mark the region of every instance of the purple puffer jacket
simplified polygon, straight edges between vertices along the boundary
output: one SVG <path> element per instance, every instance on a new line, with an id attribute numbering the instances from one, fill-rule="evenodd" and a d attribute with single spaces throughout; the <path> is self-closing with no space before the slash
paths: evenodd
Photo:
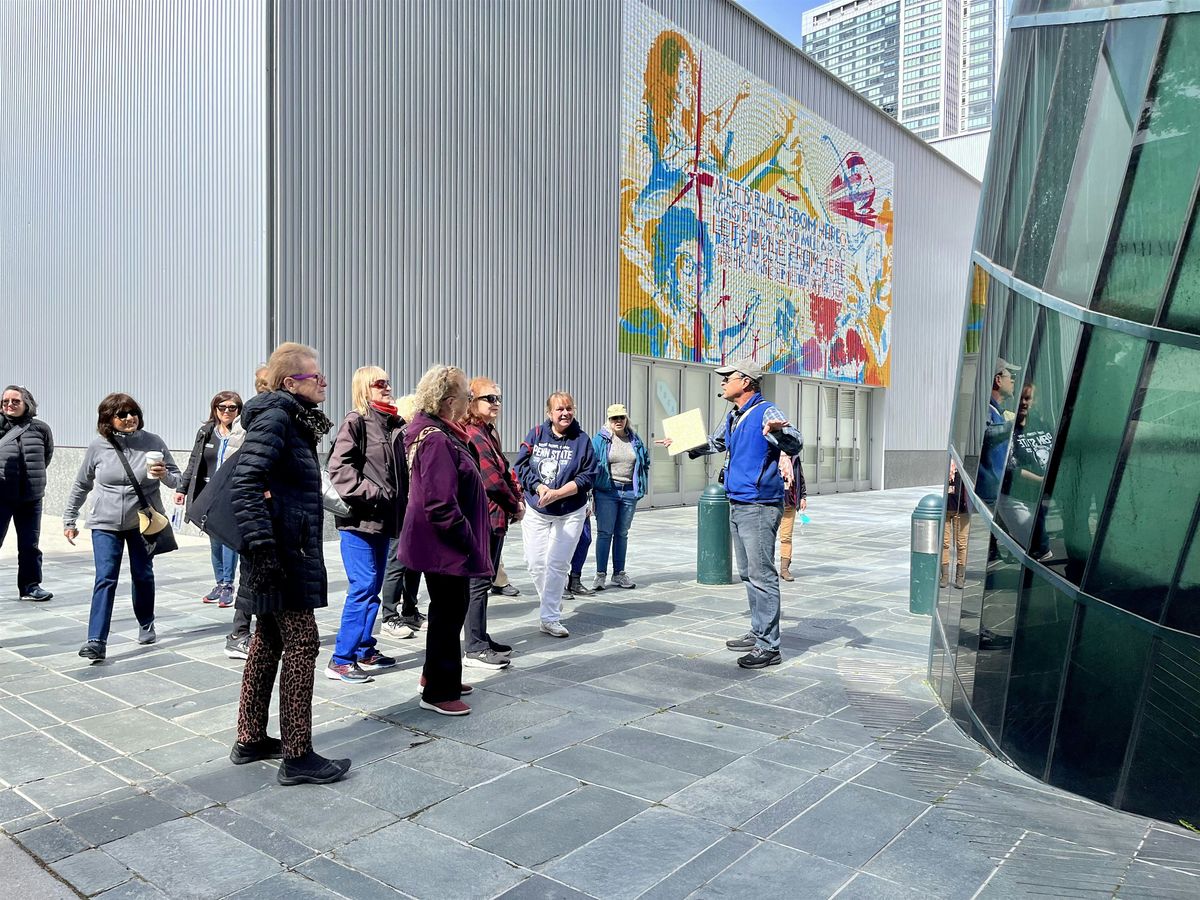
<path id="1" fill-rule="evenodd" d="M 477 461 L 470 447 L 440 419 L 420 411 L 407 427 L 404 438 L 406 451 L 425 429 L 433 428 L 418 448 L 410 475 L 410 485 L 407 510 L 399 538 L 397 559 L 409 569 L 417 572 L 472 577 L 492 577 L 494 573 L 490 556 L 490 527 L 487 501 Z"/>

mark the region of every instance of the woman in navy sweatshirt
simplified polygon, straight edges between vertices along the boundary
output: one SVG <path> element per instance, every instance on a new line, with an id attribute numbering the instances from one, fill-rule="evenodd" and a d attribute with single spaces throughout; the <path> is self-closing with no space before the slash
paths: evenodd
<path id="1" fill-rule="evenodd" d="M 588 495 L 595 479 L 595 458 L 591 440 L 575 420 L 575 402 L 568 392 L 554 392 L 546 403 L 547 420 L 530 430 L 522 444 L 514 467 L 525 495 L 526 513 L 521 523 L 526 562 L 540 599 L 540 631 L 564 639 L 570 634 L 560 621 L 562 596 L 569 574 L 570 562 L 585 520 Z"/>

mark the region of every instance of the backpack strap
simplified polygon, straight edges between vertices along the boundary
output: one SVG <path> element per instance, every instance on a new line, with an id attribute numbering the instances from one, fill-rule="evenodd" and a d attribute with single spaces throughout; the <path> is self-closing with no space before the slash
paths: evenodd
<path id="1" fill-rule="evenodd" d="M 437 427 L 431 426 L 426 426 L 418 435 L 416 439 L 408 449 L 406 455 L 406 460 L 409 472 L 411 477 L 419 448 L 430 434 L 440 431 Z"/>

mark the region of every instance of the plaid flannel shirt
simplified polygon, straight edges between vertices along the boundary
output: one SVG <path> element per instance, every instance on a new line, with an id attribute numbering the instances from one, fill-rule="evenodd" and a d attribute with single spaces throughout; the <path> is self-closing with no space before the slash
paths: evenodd
<path id="1" fill-rule="evenodd" d="M 468 424 L 466 428 L 471 445 L 475 448 L 479 459 L 481 475 L 488 501 L 490 523 L 493 532 L 506 531 L 511 517 L 517 513 L 521 502 L 522 493 L 515 475 L 501 449 L 501 444 L 493 426 L 484 424 Z"/>

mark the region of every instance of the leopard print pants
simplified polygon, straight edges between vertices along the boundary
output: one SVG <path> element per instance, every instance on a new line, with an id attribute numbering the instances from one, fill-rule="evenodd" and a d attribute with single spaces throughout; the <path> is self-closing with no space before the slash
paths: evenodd
<path id="1" fill-rule="evenodd" d="M 284 757 L 291 758 L 302 756 L 311 749 L 312 707 L 315 662 L 319 651 L 319 634 L 312 610 L 286 611 L 258 616 L 258 626 L 251 640 L 243 674 L 237 732 L 238 742 L 251 743 L 266 737 L 270 703 L 276 672 L 280 669 L 280 730 Z"/>

